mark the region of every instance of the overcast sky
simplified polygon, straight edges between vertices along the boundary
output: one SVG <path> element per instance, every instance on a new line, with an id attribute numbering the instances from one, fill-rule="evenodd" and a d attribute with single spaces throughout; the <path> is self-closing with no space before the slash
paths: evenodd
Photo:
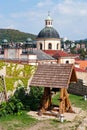
<path id="1" fill-rule="evenodd" d="M 53 21 L 53 26 L 58 32 L 61 38 L 62 37 L 66 37 L 70 40 L 74 40 L 83 39 L 87 38 L 87 0 L 1 0 L 0 3 L 0 28 L 7 28 L 16 29 L 25 32 L 35 34 L 37 35 L 41 29 L 43 29 L 45 25 L 45 23 L 44 21 L 48 14 L 48 11 L 50 11 L 50 16 L 52 17 Z"/>

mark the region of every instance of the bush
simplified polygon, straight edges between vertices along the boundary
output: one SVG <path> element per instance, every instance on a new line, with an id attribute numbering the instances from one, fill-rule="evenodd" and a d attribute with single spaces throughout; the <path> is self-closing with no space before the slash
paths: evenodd
<path id="1" fill-rule="evenodd" d="M 11 98 L 9 98 L 8 102 L 3 102 L 0 106 L 0 117 L 3 116 L 5 116 L 9 114 L 20 114 L 22 110 L 29 110 L 27 111 L 32 110 L 37 110 L 40 106 L 40 102 L 42 97 L 43 91 L 43 89 L 39 87 L 31 87 L 29 94 L 28 92 L 27 94 L 24 87 L 18 87 L 14 94 Z"/>
<path id="2" fill-rule="evenodd" d="M 17 99 L 21 99 L 20 100 L 24 106 L 24 109 L 27 110 L 37 110 L 39 108 L 41 99 L 42 98 L 43 90 L 42 88 L 38 87 L 31 87 L 30 90 L 29 95 L 27 92 L 26 94 L 25 88 L 21 87 L 22 88 L 18 88 L 15 93 L 16 94 L 14 94 Z"/>
<path id="3" fill-rule="evenodd" d="M 19 101 L 21 100 L 16 99 L 15 96 L 13 96 L 7 101 L 9 102 L 3 102 L 0 106 L 0 117 L 3 116 L 7 116 L 5 115 L 11 114 L 20 113 L 21 111 L 22 109 L 23 111 L 23 106 L 22 102 Z"/>
<path id="4" fill-rule="evenodd" d="M 31 87 L 29 95 L 29 101 L 30 109 L 33 110 L 37 110 L 40 106 L 40 104 L 43 92 L 43 88 L 39 87 Z"/>

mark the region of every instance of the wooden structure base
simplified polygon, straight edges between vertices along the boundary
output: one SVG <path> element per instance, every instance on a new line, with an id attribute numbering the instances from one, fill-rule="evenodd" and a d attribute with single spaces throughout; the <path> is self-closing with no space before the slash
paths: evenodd
<path id="1" fill-rule="evenodd" d="M 53 109 L 59 113 L 59 114 L 63 114 L 65 112 L 69 112 L 73 113 L 74 112 L 71 106 L 70 100 L 69 99 L 69 95 L 66 88 L 60 88 L 60 96 L 59 101 L 60 99 L 59 107 L 55 109 Z M 40 115 L 45 114 L 47 114 L 46 112 L 46 111 L 51 110 L 53 110 L 52 101 L 52 96 L 51 91 L 49 87 L 45 87 L 44 89 L 44 93 L 42 99 L 41 106 L 40 110 L 38 114 Z M 53 113 L 51 114 L 49 114 L 47 115 L 53 115 Z"/>

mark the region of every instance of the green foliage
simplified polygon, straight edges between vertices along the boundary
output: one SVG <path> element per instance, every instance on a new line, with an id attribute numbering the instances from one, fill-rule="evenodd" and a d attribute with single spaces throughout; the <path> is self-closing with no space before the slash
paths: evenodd
<path id="1" fill-rule="evenodd" d="M 23 87 L 18 87 L 15 92 L 14 95 L 16 98 L 16 99 L 20 99 L 20 100 L 22 103 L 24 107 L 24 109 L 29 111 L 30 109 L 29 99 L 30 101 L 29 96 L 29 95 L 30 94 L 26 93 L 26 89 Z"/>
<path id="2" fill-rule="evenodd" d="M 0 61 L 0 69 L 2 69 L 5 64 L 4 62 Z"/>
<path id="3" fill-rule="evenodd" d="M 59 91 L 58 93 L 55 93 L 52 99 L 52 103 L 56 105 L 59 105 L 59 102 L 61 101 L 57 100 L 61 97 L 59 97 L 60 95 Z"/>
<path id="4" fill-rule="evenodd" d="M 36 36 L 36 35 L 28 33 L 25 33 L 17 30 L 9 29 L 0 29 L 0 42 L 1 44 L 3 39 L 7 39 L 8 42 L 13 42 L 11 41 L 16 42 L 25 42 L 27 38 L 31 38 L 31 39 L 35 40 Z"/>
<path id="5" fill-rule="evenodd" d="M 26 77 L 31 77 L 31 76 L 35 71 L 36 67 L 34 66 L 29 65 L 25 64 L 23 70 L 22 69 L 23 73 L 23 76 Z"/>
<path id="6" fill-rule="evenodd" d="M 83 110 L 87 110 L 87 101 L 84 101 L 83 96 L 81 96 L 70 94 L 69 97 L 70 100 L 72 105 L 74 105 L 76 107 L 82 108 Z M 59 104 L 58 97 L 59 99 L 59 93 L 56 93 L 56 95 L 54 95 L 52 101 L 53 99 L 53 103 L 57 105 Z"/>
<path id="7" fill-rule="evenodd" d="M 31 92 L 27 93 L 24 87 L 21 87 L 17 88 L 16 92 L 14 93 L 16 94 L 14 94 L 17 99 L 21 99 L 20 100 L 24 106 L 24 109 L 27 110 L 37 110 L 40 106 L 40 104 L 43 92 L 43 88 L 39 87 L 32 87 L 31 86 L 30 91 Z"/>
<path id="8" fill-rule="evenodd" d="M 1 103 L 0 108 L 0 117 L 5 116 L 9 114 L 11 114 L 20 113 L 23 108 L 23 104 L 19 101 L 21 100 L 15 98 L 15 96 L 13 96 L 7 101 L 9 102 L 5 102 Z"/>
<path id="9" fill-rule="evenodd" d="M 75 51 L 76 46 L 75 46 L 71 48 L 70 47 L 70 51 L 72 54 L 76 54 L 76 49 Z"/>
<path id="10" fill-rule="evenodd" d="M 80 53 L 80 57 L 83 61 L 85 59 L 86 51 L 85 53 L 84 49 L 79 49 L 78 52 L 79 55 Z"/>
<path id="11" fill-rule="evenodd" d="M 29 65 L 26 64 L 21 67 L 17 64 L 10 63 L 9 65 L 6 65 L 6 75 L 11 77 L 22 77 L 23 76 L 24 77 L 31 77 L 31 76 L 34 72 L 36 68 L 35 66 Z M 19 75 L 21 74 L 19 73 L 23 73 L 22 76 Z"/>
<path id="12" fill-rule="evenodd" d="M 19 80 L 21 80 L 24 86 L 27 87 L 28 77 L 27 78 L 23 77 L 7 77 L 5 78 L 7 91 L 9 90 L 13 91 L 11 90 L 14 90 L 14 83 Z"/>
<path id="13" fill-rule="evenodd" d="M 76 106 L 77 107 L 84 109 L 82 110 L 87 110 L 87 101 L 84 101 L 84 100 L 83 96 L 81 96 L 70 94 L 70 98 L 72 105 Z"/>
<path id="14" fill-rule="evenodd" d="M 12 76 L 17 77 L 18 77 L 23 69 L 24 68 L 18 68 L 18 64 L 9 63 L 9 65 L 6 65 L 6 75 L 9 76 L 14 77 Z"/>
<path id="15" fill-rule="evenodd" d="M 21 111 L 24 110 L 29 110 L 27 111 L 32 110 L 37 110 L 39 108 L 41 99 L 42 98 L 43 90 L 43 89 L 39 87 L 40 88 L 36 87 L 32 87 L 29 93 L 25 91 L 27 90 L 23 87 L 18 87 L 15 92 L 13 96 L 9 98 L 10 99 L 6 102 L 1 103 L 0 108 L 0 117 L 5 116 L 9 114 L 13 114 L 18 113 L 16 114 L 21 114 Z"/>
<path id="16" fill-rule="evenodd" d="M 43 88 L 41 87 L 31 87 L 29 95 L 29 101 L 30 109 L 33 110 L 37 110 L 40 106 L 41 99 L 43 94 Z"/>
<path id="17" fill-rule="evenodd" d="M 29 79 L 31 76 L 35 71 L 36 67 L 35 66 L 27 65 L 27 64 L 20 67 L 19 64 L 9 63 L 10 64 L 6 64 L 6 82 L 7 90 L 13 90 L 14 88 L 14 83 L 19 80 L 21 80 L 24 86 L 26 87 Z"/>

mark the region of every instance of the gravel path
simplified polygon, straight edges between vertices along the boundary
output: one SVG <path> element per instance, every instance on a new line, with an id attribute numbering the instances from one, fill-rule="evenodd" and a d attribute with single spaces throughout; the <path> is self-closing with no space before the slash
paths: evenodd
<path id="1" fill-rule="evenodd" d="M 64 114 L 66 122 L 62 123 L 59 122 L 59 120 L 57 124 L 57 118 L 53 117 L 45 116 L 37 116 L 37 115 L 36 113 L 30 112 L 31 113 L 29 114 L 33 116 L 39 120 L 40 120 L 39 123 L 35 124 L 37 125 L 31 127 L 31 128 L 25 130 L 87 130 L 87 112 L 82 110 L 79 108 L 74 108 L 75 112 L 76 112 L 75 114 L 71 113 L 66 113 Z M 50 119 L 48 118 L 53 119 L 55 120 L 56 118 L 56 122 L 52 123 L 52 120 L 47 120 Z"/>

